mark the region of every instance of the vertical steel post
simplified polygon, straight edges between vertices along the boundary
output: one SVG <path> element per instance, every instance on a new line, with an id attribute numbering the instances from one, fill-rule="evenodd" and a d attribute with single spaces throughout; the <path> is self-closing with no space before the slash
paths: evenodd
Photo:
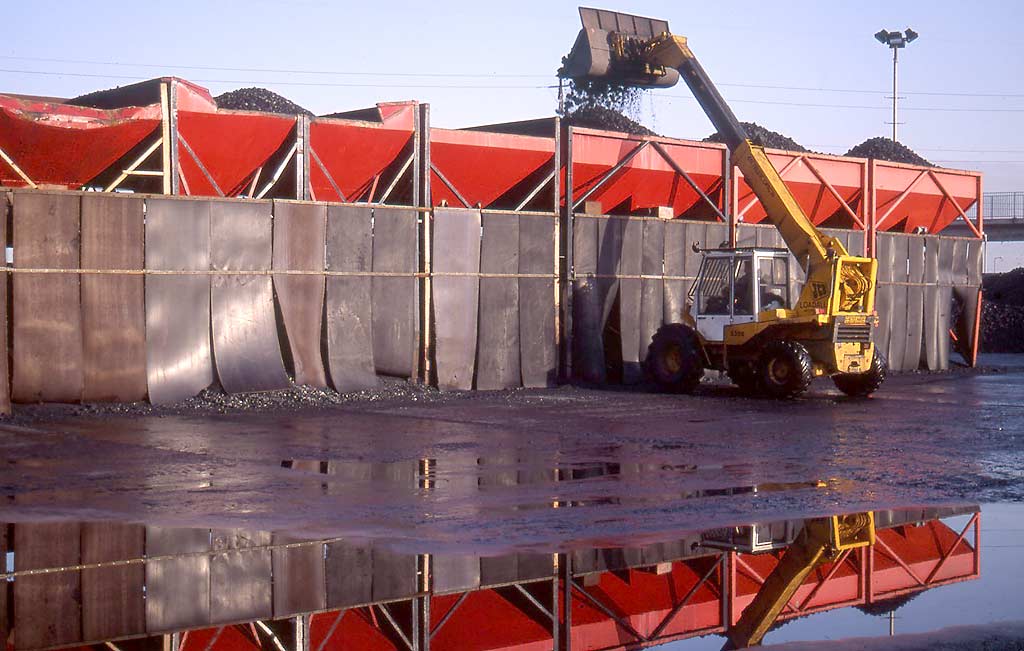
<path id="1" fill-rule="evenodd" d="M 562 595 L 561 606 L 563 615 L 558 630 L 559 634 L 553 645 L 556 651 L 571 651 L 572 603 L 572 573 L 571 554 L 563 553 L 558 555 L 558 575 L 556 579 L 556 585 L 560 585 Z M 553 613 L 556 620 L 559 614 L 557 610 Z"/>
<path id="2" fill-rule="evenodd" d="M 422 238 L 421 243 L 421 271 L 424 275 L 421 285 L 422 291 L 422 304 L 420 309 L 421 333 L 420 370 L 422 383 L 429 385 L 432 381 L 431 341 L 433 336 L 431 319 L 432 307 L 432 212 L 424 211 L 420 213 Z M 417 159 L 414 165 L 414 205 L 424 208 L 431 208 L 431 192 L 430 117 L 428 104 L 421 104 L 416 114 L 415 136 L 415 155 Z"/>
<path id="3" fill-rule="evenodd" d="M 555 339 L 556 355 L 560 355 L 563 323 L 562 312 L 562 296 L 564 289 L 566 276 L 562 269 L 562 232 L 560 216 L 561 186 L 560 170 L 561 166 L 561 118 L 554 117 L 554 150 L 553 161 L 554 175 L 552 181 L 553 200 L 552 207 L 554 218 L 554 249 L 553 272 L 555 277 L 554 290 L 555 331 L 553 335 Z"/>
<path id="4" fill-rule="evenodd" d="M 168 195 L 176 195 L 180 193 L 180 169 L 178 151 L 178 120 L 177 97 L 177 79 L 171 78 L 160 84 L 162 148 L 162 193 Z"/>
<path id="5" fill-rule="evenodd" d="M 870 257 L 876 257 L 877 207 L 876 178 L 876 163 L 875 159 L 870 159 L 868 163 L 868 214 L 866 218 L 868 221 L 868 233 L 865 238 L 869 249 L 867 253 Z"/>
<path id="6" fill-rule="evenodd" d="M 721 599 L 721 620 L 723 628 L 726 632 L 732 627 L 734 614 L 735 584 L 735 572 L 734 551 L 723 552 L 720 558 L 721 568 L 722 583 L 720 591 Z"/>
<path id="7" fill-rule="evenodd" d="M 296 116 L 296 137 L 295 194 L 295 198 L 299 200 L 310 200 L 311 196 L 309 176 L 310 166 L 309 134 L 310 128 L 310 117 L 305 115 Z"/>
<path id="8" fill-rule="evenodd" d="M 723 213 L 727 216 L 729 232 L 729 247 L 735 247 L 737 240 L 737 231 L 736 214 L 731 202 L 731 183 L 732 173 L 731 154 L 728 148 L 723 150 L 722 209 Z"/>
<path id="9" fill-rule="evenodd" d="M 574 335 L 573 326 L 573 297 L 572 293 L 573 283 L 575 277 L 573 267 L 573 232 L 574 228 L 573 209 L 574 200 L 573 195 L 573 127 L 569 126 L 566 130 L 566 181 L 564 209 L 562 213 L 563 222 L 565 261 L 562 275 L 564 280 L 563 303 L 563 330 L 561 343 L 563 363 L 563 379 L 568 382 L 572 377 L 572 343 Z"/>
<path id="10" fill-rule="evenodd" d="M 294 618 L 295 651 L 310 651 L 310 642 L 309 638 L 311 615 L 300 615 Z"/>

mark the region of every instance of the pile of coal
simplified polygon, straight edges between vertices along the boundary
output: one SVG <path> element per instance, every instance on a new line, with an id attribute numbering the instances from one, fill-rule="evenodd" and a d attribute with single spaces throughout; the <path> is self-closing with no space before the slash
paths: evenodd
<path id="1" fill-rule="evenodd" d="M 983 302 L 979 351 L 986 353 L 1024 353 L 1024 306 L 1013 305 L 989 302 Z"/>
<path id="2" fill-rule="evenodd" d="M 572 126 L 606 130 L 638 135 L 658 135 L 622 113 L 606 107 L 594 105 L 580 108 L 563 116 L 563 123 Z"/>
<path id="3" fill-rule="evenodd" d="M 844 156 L 883 160 L 887 161 L 921 166 L 934 167 L 934 165 L 906 146 L 889 138 L 881 137 L 875 137 L 867 140 L 849 150 Z"/>
<path id="4" fill-rule="evenodd" d="M 994 353 L 1024 353 L 1024 268 L 1018 268 L 1012 271 L 1000 274 L 986 274 L 983 280 L 983 304 L 981 322 L 980 347 L 981 352 Z"/>
<path id="5" fill-rule="evenodd" d="M 992 274 L 985 274 L 983 281 L 983 296 L 986 301 L 1024 306 L 1024 268 L 1018 268 L 1008 272 Z"/>
<path id="6" fill-rule="evenodd" d="M 264 88 L 256 87 L 250 87 L 227 92 L 214 98 L 218 108 L 232 110 L 264 112 L 291 115 L 306 115 L 313 116 L 312 112 L 280 95 Z"/>
<path id="7" fill-rule="evenodd" d="M 753 144 L 768 148 L 805 153 L 809 151 L 789 137 L 752 122 L 741 122 L 747 133 L 748 137 Z M 721 134 L 717 132 L 704 139 L 705 142 L 723 142 Z"/>

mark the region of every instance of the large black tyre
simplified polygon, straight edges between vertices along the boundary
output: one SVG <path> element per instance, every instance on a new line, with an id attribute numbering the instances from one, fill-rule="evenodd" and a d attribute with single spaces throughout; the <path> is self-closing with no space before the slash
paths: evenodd
<path id="1" fill-rule="evenodd" d="M 786 340 L 778 340 L 767 343 L 759 357 L 758 370 L 759 387 L 766 396 L 777 399 L 794 399 L 806 392 L 813 378 L 813 365 L 810 355 L 805 347 L 796 341 Z"/>
<path id="2" fill-rule="evenodd" d="M 683 324 L 665 324 L 652 337 L 645 360 L 644 367 L 647 374 L 661 392 L 691 394 L 699 384 L 704 372 L 703 354 L 698 336 L 693 329 Z"/>
<path id="3" fill-rule="evenodd" d="M 884 355 L 876 348 L 871 364 L 867 372 L 861 373 L 839 374 L 834 375 L 832 379 L 836 387 L 845 394 L 852 397 L 865 397 L 877 391 L 886 379 L 888 370 L 887 361 Z"/>

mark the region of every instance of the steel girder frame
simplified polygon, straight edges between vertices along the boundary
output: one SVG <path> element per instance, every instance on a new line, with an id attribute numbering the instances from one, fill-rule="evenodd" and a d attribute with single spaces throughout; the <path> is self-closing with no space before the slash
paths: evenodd
<path id="1" fill-rule="evenodd" d="M 914 529 L 926 529 L 927 538 L 935 542 L 937 553 L 935 558 L 921 559 L 916 562 L 903 558 L 895 544 L 899 539 L 888 540 L 885 536 L 879 537 L 877 544 L 867 558 L 866 592 L 869 603 L 948 584 L 975 579 L 980 576 L 980 512 L 974 512 L 958 533 L 940 521 L 931 521 Z M 888 588 L 882 584 L 882 563 L 886 564 L 894 577 L 888 581 Z M 946 546 L 937 534 L 944 534 L 940 537 L 953 541 Z M 928 570 L 922 577 L 921 569 Z"/>
<path id="2" fill-rule="evenodd" d="M 671 139 L 642 136 L 635 137 L 568 126 L 564 130 L 564 150 L 565 178 L 564 199 L 561 203 L 561 222 L 559 243 L 564 261 L 559 275 L 563 286 L 560 294 L 561 336 L 561 375 L 564 382 L 573 378 L 573 284 L 576 279 L 573 245 L 575 214 L 576 209 L 611 181 L 638 155 L 648 147 L 652 147 L 678 178 L 682 179 L 698 196 L 699 200 L 711 207 L 720 221 L 728 224 L 730 245 L 736 245 L 736 216 L 729 197 L 732 192 L 730 155 L 727 149 L 722 149 L 723 155 L 720 184 L 722 195 L 721 201 L 717 203 L 704 191 L 666 149 L 666 145 L 685 144 Z M 633 142 L 637 142 L 635 146 L 624 154 L 585 191 L 579 197 L 575 196 L 574 166 L 576 162 L 574 154 L 574 135 L 578 133 L 585 136 L 602 137 Z"/>
<path id="3" fill-rule="evenodd" d="M 869 231 L 871 227 L 870 177 L 869 160 L 843 157 L 835 157 L 770 149 L 765 152 L 772 157 L 793 157 L 778 170 L 779 176 L 789 185 L 794 182 L 791 177 L 801 165 L 808 171 L 820 187 L 819 192 L 825 191 L 837 203 L 837 210 L 849 218 L 855 230 Z M 838 164 L 856 164 L 859 168 L 857 193 L 845 198 L 836 185 L 820 167 L 822 163 Z M 731 213 L 736 221 L 741 221 L 758 202 L 757 196 L 752 196 L 741 208 L 740 203 L 740 174 L 734 173 L 732 180 L 732 198 Z M 849 251 L 853 255 L 867 255 L 869 246 L 866 236 L 864 250 L 860 251 Z"/>
<path id="4" fill-rule="evenodd" d="M 977 578 L 980 572 L 980 513 L 975 512 L 958 533 L 939 520 L 932 520 L 917 528 L 920 539 L 899 547 L 900 537 L 894 529 L 879 530 L 875 546 L 844 553 L 833 563 L 824 565 L 812 574 L 779 616 L 780 621 L 837 608 L 871 603 L 910 593 Z M 730 626 L 737 622 L 742 611 L 740 604 L 752 601 L 753 595 L 749 588 L 761 586 L 770 571 L 763 560 L 768 556 L 729 552 L 728 569 L 729 576 L 728 611 L 727 621 Z M 743 595 L 738 592 L 741 585 L 749 587 Z M 921 546 L 934 543 L 935 550 Z M 973 537 L 973 545 L 966 542 L 969 536 Z M 920 569 L 927 569 L 927 574 L 921 574 Z"/>
<path id="5" fill-rule="evenodd" d="M 983 179 L 980 173 L 934 168 L 929 168 L 872 160 L 869 165 L 870 211 L 870 227 L 867 239 L 869 246 L 867 254 L 874 257 L 877 253 L 877 233 L 885 230 L 896 211 L 914 192 L 917 187 L 928 180 L 940 195 L 939 212 L 946 203 L 956 211 L 953 221 L 962 220 L 972 236 L 971 241 L 976 240 L 983 249 L 985 245 L 984 220 Z M 888 203 L 882 212 L 879 207 L 879 167 L 901 172 L 913 173 L 913 179 L 902 185 L 902 189 Z M 969 315 L 973 327 L 967 331 L 972 334 L 971 339 L 961 351 L 969 366 L 976 366 L 980 341 L 982 305 L 982 292 L 980 286 L 976 290 L 974 313 Z M 945 181 L 967 178 L 966 184 L 972 186 L 972 201 L 966 206 L 962 206 Z M 966 212 L 975 207 L 975 220 L 971 220 Z M 984 259 L 983 250 L 977 258 Z M 951 334 L 956 337 L 951 328 Z"/>

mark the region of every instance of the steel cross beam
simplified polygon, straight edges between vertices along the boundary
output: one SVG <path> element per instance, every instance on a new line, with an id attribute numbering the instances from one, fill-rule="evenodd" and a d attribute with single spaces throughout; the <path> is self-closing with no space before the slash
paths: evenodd
<path id="1" fill-rule="evenodd" d="M 654 148 L 676 173 L 684 179 L 687 183 L 699 196 L 699 197 L 711 207 L 722 222 L 728 222 L 728 219 L 724 213 L 698 185 L 686 171 L 676 163 L 669 153 L 660 142 L 651 142 Z M 723 188 L 726 181 L 723 178 Z"/>
<path id="2" fill-rule="evenodd" d="M 571 584 L 590 604 L 612 620 L 616 624 L 631 635 L 638 642 L 646 642 L 649 640 L 637 631 L 624 619 L 615 614 L 605 605 L 595 597 L 586 592 L 574 579 L 571 579 Z"/>
<path id="3" fill-rule="evenodd" d="M 15 162 L 3 149 L 0 149 L 0 158 L 10 166 L 17 175 L 23 179 L 30 188 L 36 189 L 38 186 Z"/>
<path id="4" fill-rule="evenodd" d="M 410 651 L 417 651 L 419 646 L 415 642 L 416 635 L 414 629 L 412 641 L 406 634 L 391 613 L 386 604 L 377 604 L 376 606 L 372 605 L 369 607 L 372 613 L 374 608 L 380 611 L 395 633 Z M 415 606 L 413 606 L 414 610 L 413 618 L 415 621 Z"/>
<path id="5" fill-rule="evenodd" d="M 347 199 L 335 180 L 310 144 L 308 148 L 311 159 L 325 176 L 334 191 L 335 191 L 341 202 L 346 202 Z"/>
<path id="6" fill-rule="evenodd" d="M 707 571 L 694 586 L 690 589 L 679 603 L 675 605 L 671 611 L 667 614 L 654 630 L 651 634 L 649 639 L 657 639 L 663 631 L 689 602 L 703 584 L 708 581 L 715 571 L 722 567 L 723 554 Z"/>
<path id="7" fill-rule="evenodd" d="M 967 523 L 956 539 L 947 551 L 942 553 L 939 561 L 925 580 L 925 583 L 931 583 L 946 562 L 952 555 L 964 540 L 971 527 L 977 525 L 979 521 L 979 514 L 975 513 Z"/>
<path id="8" fill-rule="evenodd" d="M 292 159 L 296 155 L 298 148 L 298 143 L 293 143 L 288 153 L 276 169 L 271 179 L 258 194 L 256 198 L 261 199 L 270 191 L 277 182 L 283 172 Z"/>
<path id="9" fill-rule="evenodd" d="M 849 216 L 864 230 L 866 225 L 833 186 L 810 160 L 805 156 L 800 156 L 804 164 L 821 183 L 832 195 Z"/>
<path id="10" fill-rule="evenodd" d="M 920 586 L 926 586 L 925 582 L 921 580 L 911 568 L 899 556 L 880 538 L 876 538 L 876 545 L 881 552 L 901 567 Z"/>
<path id="11" fill-rule="evenodd" d="M 882 223 L 886 221 L 899 205 L 928 174 L 929 170 L 923 170 L 918 175 L 911 183 L 892 203 L 886 211 L 880 218 L 876 218 L 874 226 L 876 230 Z"/>
<path id="12" fill-rule="evenodd" d="M 632 150 L 603 175 L 595 184 L 580 197 L 572 202 L 571 209 L 573 210 L 583 203 L 622 169 L 638 154 L 651 144 L 651 140 L 643 140 Z"/>
<path id="13" fill-rule="evenodd" d="M 322 651 L 335 632 L 346 612 L 346 610 L 340 610 L 323 638 L 319 643 L 315 651 Z M 310 626 L 312 625 L 312 618 L 317 615 L 311 615 Z"/>
<path id="14" fill-rule="evenodd" d="M 536 196 L 540 191 L 552 181 L 554 180 L 557 170 L 553 170 L 550 174 L 545 177 L 527 196 L 514 210 L 519 211 L 523 210 Z"/>
<path id="15" fill-rule="evenodd" d="M 448 611 L 444 615 L 438 623 L 431 629 L 429 629 L 428 636 L 431 641 L 440 630 L 448 622 L 458 609 L 468 597 L 470 593 L 465 591 L 458 599 Z"/>
<path id="16" fill-rule="evenodd" d="M 178 140 L 192 159 L 196 164 L 208 182 L 209 182 L 220 197 L 225 197 L 224 193 L 216 182 L 212 175 L 193 150 L 183 135 L 179 133 Z"/>
<path id="17" fill-rule="evenodd" d="M 470 204 L 455 187 L 435 165 L 431 162 L 430 169 L 444 184 L 466 208 L 472 208 Z"/>
<path id="18" fill-rule="evenodd" d="M 971 221 L 967 216 L 965 212 L 954 199 L 940 180 L 933 170 L 927 170 L 928 174 L 932 180 L 942 193 L 945 198 L 951 203 L 958 212 L 958 216 L 964 220 L 971 231 L 978 239 L 983 239 L 982 233 Z"/>
<path id="19" fill-rule="evenodd" d="M 162 136 L 158 136 L 152 145 L 151 145 L 126 168 L 122 171 L 120 175 L 104 189 L 104 192 L 111 192 L 119 186 L 131 174 L 136 173 L 137 168 L 143 163 L 162 145 L 163 141 Z M 151 172 L 155 175 L 162 175 L 163 171 Z M 5 156 L 0 149 L 0 156 Z"/>
<path id="20" fill-rule="evenodd" d="M 406 160 L 397 173 L 383 194 L 379 202 L 380 204 L 384 204 L 401 179 L 414 161 L 415 157 L 415 150 Z"/>

